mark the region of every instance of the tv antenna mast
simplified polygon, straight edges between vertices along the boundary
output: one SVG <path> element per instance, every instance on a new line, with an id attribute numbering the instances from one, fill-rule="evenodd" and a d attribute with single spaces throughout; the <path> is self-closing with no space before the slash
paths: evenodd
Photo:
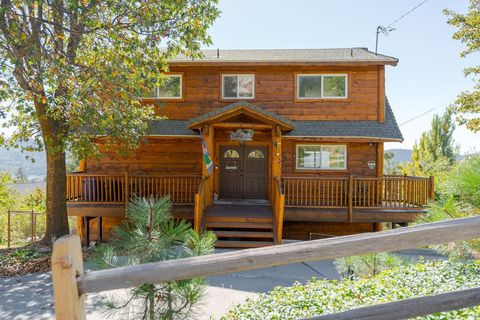
<path id="1" fill-rule="evenodd" d="M 382 33 L 387 36 L 388 36 L 390 32 L 396 30 L 391 26 L 410 14 L 419 7 L 425 3 L 430 0 L 424 0 L 398 18 L 387 26 L 386 27 L 382 26 L 378 26 L 376 30 L 376 38 L 375 55 L 377 55 L 378 50 L 378 46 L 379 34 Z"/>

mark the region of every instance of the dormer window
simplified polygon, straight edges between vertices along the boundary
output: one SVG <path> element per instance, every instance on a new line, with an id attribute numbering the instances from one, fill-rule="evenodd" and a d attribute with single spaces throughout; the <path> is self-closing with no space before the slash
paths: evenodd
<path id="1" fill-rule="evenodd" d="M 222 77 L 222 99 L 254 99 L 255 76 L 252 74 L 223 74 Z"/>
<path id="2" fill-rule="evenodd" d="M 154 88 L 148 96 L 143 99 L 149 99 L 172 100 L 181 100 L 183 96 L 183 74 L 169 74 L 164 76 L 165 77 L 161 85 Z"/>
<path id="3" fill-rule="evenodd" d="M 348 76 L 345 74 L 297 74 L 296 83 L 297 99 L 301 100 L 324 99 L 344 99 L 348 97 Z"/>

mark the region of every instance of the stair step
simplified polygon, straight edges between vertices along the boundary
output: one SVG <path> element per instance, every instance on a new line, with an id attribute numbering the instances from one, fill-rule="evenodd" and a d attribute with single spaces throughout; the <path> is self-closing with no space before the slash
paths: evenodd
<path id="1" fill-rule="evenodd" d="M 211 222 L 206 220 L 205 225 L 206 229 L 211 228 L 223 228 L 244 229 L 272 229 L 273 227 L 273 223 L 261 222 L 227 222 L 215 221 Z"/>
<path id="2" fill-rule="evenodd" d="M 275 245 L 273 241 L 231 241 L 217 240 L 215 244 L 216 248 L 250 248 L 263 247 Z"/>
<path id="3" fill-rule="evenodd" d="M 218 238 L 221 237 L 243 238 L 268 238 L 273 239 L 273 234 L 272 232 L 250 231 L 240 231 L 214 230 L 214 232 Z"/>
<path id="4" fill-rule="evenodd" d="M 220 217 L 212 216 L 207 216 L 205 220 L 208 222 L 256 222 L 263 223 L 261 222 L 270 223 L 274 222 L 272 217 L 232 217 L 224 216 Z"/>

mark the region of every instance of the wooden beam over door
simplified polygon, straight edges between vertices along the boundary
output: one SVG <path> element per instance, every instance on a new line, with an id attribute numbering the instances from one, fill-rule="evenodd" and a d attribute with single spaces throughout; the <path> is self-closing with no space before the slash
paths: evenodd
<path id="1" fill-rule="evenodd" d="M 212 127 L 217 128 L 237 128 L 241 129 L 245 128 L 250 129 L 271 129 L 272 125 L 267 124 L 253 123 L 246 123 L 226 122 L 222 122 L 220 123 L 216 123 L 211 125 Z"/>

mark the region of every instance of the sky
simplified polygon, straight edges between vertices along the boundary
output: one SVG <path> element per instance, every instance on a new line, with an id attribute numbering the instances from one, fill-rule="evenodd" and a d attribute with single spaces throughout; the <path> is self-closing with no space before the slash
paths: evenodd
<path id="1" fill-rule="evenodd" d="M 210 30 L 213 41 L 211 48 L 230 49 L 329 48 L 356 47 L 367 47 L 374 52 L 375 46 L 375 32 L 378 25 L 386 26 L 424 0 L 339 0 L 335 1 L 317 0 L 245 0 L 239 1 L 221 0 L 219 6 L 222 13 Z M 459 55 L 464 48 L 463 44 L 452 38 L 455 28 L 447 24 L 447 18 L 443 13 L 443 9 L 447 8 L 457 12 L 467 13 L 469 0 L 429 0 L 414 11 L 393 25 L 395 29 L 388 36 L 380 35 L 379 42 L 379 53 L 393 56 L 399 59 L 399 63 L 396 67 L 386 66 L 386 93 L 399 125 L 433 108 L 436 110 L 415 120 L 400 126 L 405 140 L 401 143 L 386 143 L 386 149 L 399 148 L 411 148 L 422 132 L 429 129 L 431 120 L 435 113 L 443 113 L 446 107 L 454 102 L 457 95 L 462 91 L 472 89 L 474 84 L 472 79 L 464 77 L 463 69 L 469 66 L 478 65 L 479 55 L 463 58 Z M 475 134 L 460 126 L 455 132 L 454 137 L 462 153 L 480 152 L 480 134 Z"/>

